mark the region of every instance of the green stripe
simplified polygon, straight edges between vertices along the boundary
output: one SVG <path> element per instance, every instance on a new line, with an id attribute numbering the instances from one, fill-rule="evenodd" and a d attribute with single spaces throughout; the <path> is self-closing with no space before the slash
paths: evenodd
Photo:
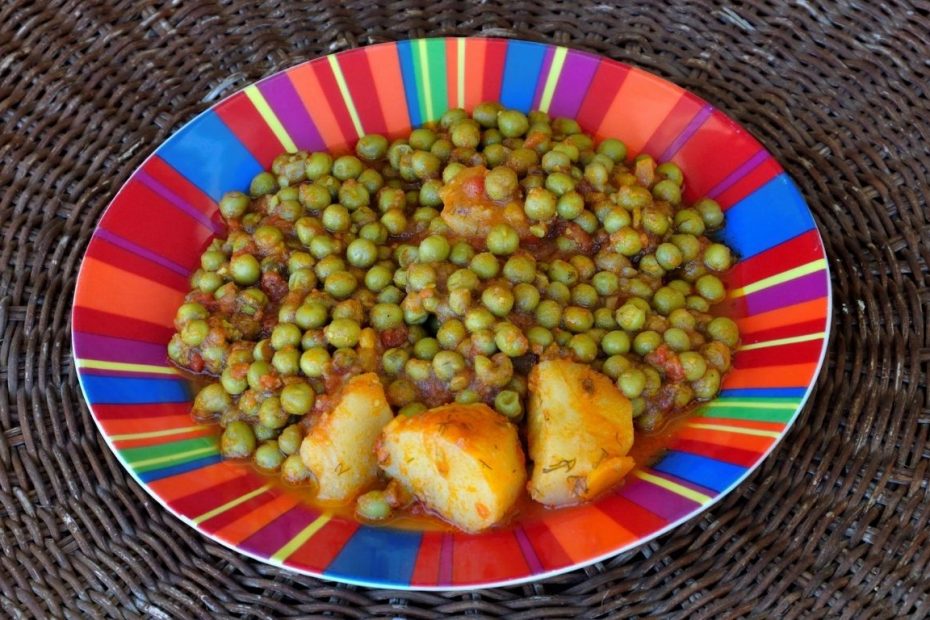
<path id="1" fill-rule="evenodd" d="M 428 118 L 426 91 L 428 87 L 426 83 L 427 75 L 427 69 L 424 65 L 426 58 L 426 54 L 425 41 L 421 39 L 415 42 L 411 45 L 411 49 L 417 90 L 418 103 L 420 111 L 421 121 L 425 122 Z"/>
<path id="2" fill-rule="evenodd" d="M 426 43 L 427 56 L 429 60 L 428 74 L 429 78 L 431 101 L 431 115 L 424 120 L 438 120 L 448 108 L 448 98 L 446 56 L 446 43 L 444 39 L 428 39 Z"/>
<path id="3" fill-rule="evenodd" d="M 705 417 L 748 420 L 753 421 L 766 422 L 787 423 L 794 414 L 796 410 L 796 406 L 789 409 L 778 408 L 772 409 L 741 407 L 720 407 L 710 403 L 699 408 L 698 412 L 700 416 Z"/>
<path id="4" fill-rule="evenodd" d="M 167 464 L 175 464 L 213 453 L 218 452 L 217 437 L 210 436 L 163 443 L 150 446 L 127 448 L 120 453 L 133 469 L 140 472 L 165 466 Z"/>

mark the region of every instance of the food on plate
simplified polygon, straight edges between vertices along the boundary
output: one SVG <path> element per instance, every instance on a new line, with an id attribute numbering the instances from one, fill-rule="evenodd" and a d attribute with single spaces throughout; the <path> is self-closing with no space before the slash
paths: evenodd
<path id="1" fill-rule="evenodd" d="M 509 420 L 483 403 L 445 405 L 411 416 L 398 416 L 386 427 L 377 449 L 379 463 L 387 475 L 408 490 L 429 509 L 463 530 L 478 531 L 495 524 L 505 517 L 523 490 L 526 479 L 525 459 L 516 428 Z"/>
<path id="2" fill-rule="evenodd" d="M 673 415 L 717 395 L 740 338 L 736 323 L 718 311 L 727 294 L 723 278 L 734 262 L 733 252 L 714 235 L 724 222 L 722 207 L 709 197 L 686 203 L 682 169 L 642 153 L 631 157 L 621 140 L 586 135 L 574 120 L 508 109 L 489 101 L 468 112 L 456 109 L 398 139 L 366 134 L 347 152 L 282 153 L 242 191 L 227 192 L 218 205 L 228 231 L 205 248 L 183 304 L 178 309 L 168 353 L 172 362 L 206 381 L 193 402 L 192 416 L 221 425 L 220 451 L 228 458 L 251 459 L 259 470 L 305 490 L 308 500 L 348 506 L 363 520 L 375 522 L 434 514 L 470 532 L 506 522 L 527 497 L 550 507 L 587 501 L 617 485 L 641 456 L 634 447 L 659 434 Z"/>

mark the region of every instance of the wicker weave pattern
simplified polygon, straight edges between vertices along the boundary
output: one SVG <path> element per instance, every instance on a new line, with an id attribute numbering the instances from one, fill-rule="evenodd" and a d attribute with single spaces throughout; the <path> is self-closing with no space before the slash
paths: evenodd
<path id="1" fill-rule="evenodd" d="M 513 617 L 880 617 L 929 615 L 930 397 L 927 388 L 930 318 L 930 215 L 926 195 L 930 165 L 930 68 L 930 5 L 922 1 L 783 3 L 777 0 L 747 0 L 733 5 L 684 1 L 659 5 L 568 2 L 357 2 L 201 2 L 9 0 L 0 9 L 0 379 L 0 615 L 15 617 L 161 617 L 402 616 L 430 618 L 462 614 Z M 333 585 L 252 562 L 201 537 L 158 507 L 124 472 L 99 437 L 79 393 L 70 356 L 69 312 L 78 264 L 97 219 L 117 188 L 157 144 L 210 103 L 259 78 L 313 56 L 400 37 L 477 34 L 535 39 L 578 47 L 643 67 L 698 93 L 750 129 L 792 174 L 814 211 L 828 250 L 835 294 L 834 327 L 829 358 L 813 399 L 787 439 L 747 482 L 701 517 L 637 550 L 539 584 L 462 594 L 391 592 Z"/>

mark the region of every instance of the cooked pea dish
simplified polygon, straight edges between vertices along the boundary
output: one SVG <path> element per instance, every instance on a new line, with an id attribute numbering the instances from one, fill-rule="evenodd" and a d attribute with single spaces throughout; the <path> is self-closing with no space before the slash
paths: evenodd
<path id="1" fill-rule="evenodd" d="M 672 162 L 659 163 L 646 153 L 629 158 L 625 144 L 615 139 L 594 140 L 574 120 L 511 110 L 489 101 L 470 112 L 455 108 L 400 140 L 366 134 L 349 153 L 284 153 L 252 180 L 249 193 L 229 192 L 219 202 L 229 233 L 208 246 L 178 314 L 167 354 L 180 368 L 202 375 L 206 382 L 194 400 L 192 416 L 222 426 L 221 451 L 226 458 L 247 459 L 319 502 L 350 507 L 360 519 L 372 522 L 418 512 L 437 516 L 465 531 L 479 531 L 508 520 L 522 496 L 549 507 L 585 502 L 616 486 L 633 466 L 632 444 L 663 428 L 669 416 L 716 395 L 740 337 L 735 322 L 713 311 L 726 295 L 721 276 L 734 262 L 729 247 L 713 239 L 724 218 L 720 205 L 708 198 L 684 205 L 682 171 Z"/>

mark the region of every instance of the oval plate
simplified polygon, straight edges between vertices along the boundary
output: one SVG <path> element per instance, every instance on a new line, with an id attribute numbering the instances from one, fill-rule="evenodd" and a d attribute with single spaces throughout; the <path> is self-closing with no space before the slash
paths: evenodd
<path id="1" fill-rule="evenodd" d="M 580 51 L 517 40 L 448 38 L 405 41 L 356 49 L 306 62 L 239 91 L 195 118 L 155 151 L 122 187 L 100 221 L 81 265 L 73 310 L 73 350 L 82 390 L 101 433 L 127 471 L 164 507 L 209 538 L 253 558 L 307 574 L 367 586 L 418 589 L 454 589 L 516 584 L 585 566 L 648 541 L 708 508 L 745 479 L 786 433 L 807 398 L 824 359 L 831 306 L 830 285 L 822 242 L 803 198 L 777 162 L 741 127 L 697 96 L 642 70 Z M 650 467 L 637 467 L 620 488 L 592 504 L 556 510 L 479 535 L 373 527 L 318 511 L 302 502 L 298 491 L 273 485 L 246 464 L 220 459 L 217 425 L 198 425 L 189 415 L 191 388 L 165 358 L 173 317 L 188 288 L 188 277 L 211 238 L 224 232 L 216 203 L 225 191 L 246 189 L 251 178 L 283 151 L 346 149 L 366 132 L 397 136 L 453 107 L 469 108 L 487 99 L 524 111 L 534 108 L 577 119 L 587 132 L 624 139 L 632 155 L 642 151 L 679 164 L 687 178 L 685 201 L 711 195 L 726 209 L 725 240 L 742 258 L 728 276 L 728 312 L 739 324 L 744 342 L 718 399 L 702 406 L 676 434 L 664 456 Z"/>

